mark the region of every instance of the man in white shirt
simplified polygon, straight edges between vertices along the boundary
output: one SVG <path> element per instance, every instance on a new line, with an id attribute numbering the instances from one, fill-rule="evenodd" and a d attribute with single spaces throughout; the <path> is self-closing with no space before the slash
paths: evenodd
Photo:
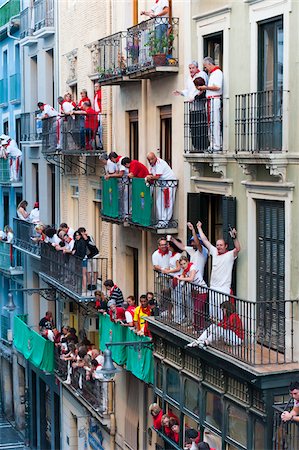
<path id="1" fill-rule="evenodd" d="M 39 109 L 41 112 L 41 118 L 44 119 L 58 116 L 58 112 L 51 106 L 48 104 L 44 104 L 43 102 L 39 102 L 37 105 Z"/>
<path id="2" fill-rule="evenodd" d="M 169 222 L 172 217 L 177 183 L 177 179 L 173 171 L 167 163 L 167 162 L 158 157 L 152 152 L 147 155 L 147 159 L 149 163 L 149 170 L 150 174 L 145 178 L 146 182 L 155 182 L 156 206 L 157 222 Z"/>
<path id="3" fill-rule="evenodd" d="M 158 248 L 152 255 L 152 261 L 153 267 L 155 271 L 161 272 L 161 269 L 164 269 L 169 268 L 169 263 L 171 255 L 171 253 L 168 248 L 167 241 L 164 237 L 159 239 L 158 240 Z"/>
<path id="4" fill-rule="evenodd" d="M 150 11 L 142 11 L 141 14 L 149 17 L 156 20 L 154 24 L 155 28 L 155 39 L 161 42 L 161 52 L 163 51 L 162 44 L 162 38 L 166 35 L 168 27 L 169 21 L 169 0 L 156 0 L 152 6 Z"/>
<path id="5" fill-rule="evenodd" d="M 18 147 L 16 141 L 12 139 L 8 136 L 8 138 L 1 141 L 2 149 L 5 156 L 9 158 L 10 172 L 10 181 L 13 182 L 18 182 L 20 179 L 20 170 L 22 153 L 20 149 Z"/>
<path id="6" fill-rule="evenodd" d="M 216 247 L 211 244 L 205 235 L 202 229 L 202 224 L 199 220 L 197 224 L 198 231 L 201 239 L 206 248 L 208 249 L 213 259 L 210 283 L 210 289 L 217 291 L 217 292 L 210 291 L 209 299 L 210 309 L 210 316 L 218 320 L 222 320 L 222 312 L 220 306 L 224 301 L 228 301 L 230 293 L 231 287 L 232 273 L 235 259 L 236 259 L 241 249 L 240 244 L 237 238 L 237 233 L 236 229 L 231 229 L 230 234 L 234 243 L 234 249 L 228 252 L 228 244 L 222 239 L 217 240 Z"/>
<path id="7" fill-rule="evenodd" d="M 207 85 L 208 81 L 208 76 L 206 72 L 202 70 L 199 70 L 197 61 L 192 61 L 189 65 L 189 75 L 186 82 L 185 88 L 182 90 L 174 90 L 173 93 L 175 95 L 180 95 L 184 97 L 185 97 L 186 101 L 193 101 L 198 92 L 194 84 L 194 80 L 199 77 L 203 78 L 203 79 Z"/>
<path id="8" fill-rule="evenodd" d="M 210 150 L 215 152 L 221 150 L 221 99 L 223 91 L 223 74 L 219 67 L 215 65 L 213 59 L 209 57 L 205 57 L 203 61 L 203 66 L 208 71 L 209 77 L 208 84 L 198 88 L 199 91 L 206 91 L 207 105 L 207 111 L 209 128 Z"/>
<path id="9" fill-rule="evenodd" d="M 45 103 L 39 101 L 37 105 L 41 113 L 37 120 L 42 120 L 42 129 L 43 147 L 54 150 L 57 147 L 59 139 L 59 133 L 57 128 L 58 112 L 53 107 L 48 104 L 43 104 Z"/>

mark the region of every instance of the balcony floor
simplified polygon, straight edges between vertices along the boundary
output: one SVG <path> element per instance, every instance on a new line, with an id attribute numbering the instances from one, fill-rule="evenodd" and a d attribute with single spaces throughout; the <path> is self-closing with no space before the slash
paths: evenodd
<path id="1" fill-rule="evenodd" d="M 94 300 L 95 298 L 94 294 L 92 292 L 91 295 L 86 295 L 82 293 L 81 295 L 73 290 L 72 290 L 66 286 L 63 285 L 58 281 L 45 273 L 41 272 L 39 274 L 42 279 L 50 285 L 60 291 L 66 294 L 70 297 L 73 298 L 80 303 L 88 302 Z"/>

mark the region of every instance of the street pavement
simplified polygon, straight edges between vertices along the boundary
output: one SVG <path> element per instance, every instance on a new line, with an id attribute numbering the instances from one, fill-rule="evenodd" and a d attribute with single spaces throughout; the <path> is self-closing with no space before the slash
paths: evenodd
<path id="1" fill-rule="evenodd" d="M 26 449 L 28 450 L 28 448 L 24 446 L 24 441 L 23 441 L 21 436 L 6 419 L 0 410 L 0 450 L 9 450 Z"/>

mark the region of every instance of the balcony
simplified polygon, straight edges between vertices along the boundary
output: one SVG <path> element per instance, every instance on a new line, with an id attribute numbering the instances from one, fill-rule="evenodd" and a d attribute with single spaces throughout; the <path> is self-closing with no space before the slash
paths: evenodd
<path id="1" fill-rule="evenodd" d="M 100 155 L 103 151 L 103 144 L 106 140 L 106 115 L 101 114 L 101 127 L 98 127 L 98 114 L 87 114 L 89 116 L 81 115 L 79 113 L 75 115 L 62 117 L 57 119 L 57 117 L 47 118 L 40 121 L 41 125 L 42 153 L 47 156 L 58 154 L 67 155 L 74 155 L 95 156 Z"/>
<path id="2" fill-rule="evenodd" d="M 289 422 L 283 423 L 281 420 L 281 414 L 285 409 L 287 405 L 274 405 L 273 408 L 274 412 L 273 423 L 273 445 L 272 450 L 292 450 L 297 448 L 299 440 L 299 429 L 298 422 Z M 290 411 L 291 407 L 286 410 Z"/>
<path id="3" fill-rule="evenodd" d="M 14 239 L 14 247 L 18 250 L 36 258 L 40 260 L 40 247 L 39 243 L 34 241 L 33 238 L 37 236 L 35 229 L 35 225 L 27 221 L 16 218 L 13 219 Z"/>
<path id="4" fill-rule="evenodd" d="M 9 184 L 11 183 L 10 178 L 10 172 L 9 159 L 1 158 L 0 159 L 0 184 Z"/>
<path id="5" fill-rule="evenodd" d="M 282 135 L 283 113 L 283 91 L 278 91 L 270 90 L 246 94 L 236 95 L 235 102 L 235 151 L 242 156 L 241 152 L 258 153 L 273 153 L 282 151 Z"/>
<path id="6" fill-rule="evenodd" d="M 298 306 L 299 300 L 271 301 L 254 302 L 241 299 L 235 296 L 227 295 L 208 288 L 203 288 L 194 284 L 186 282 L 182 284 L 176 282 L 172 277 L 155 272 L 155 293 L 159 303 L 166 310 L 155 320 L 163 325 L 167 325 L 175 333 L 179 332 L 193 339 L 197 337 L 212 324 L 210 317 L 212 313 L 217 325 L 222 319 L 220 305 L 224 302 L 229 302 L 235 305 L 236 312 L 241 319 L 244 336 L 241 342 L 232 341 L 225 343 L 225 339 L 222 335 L 222 327 L 215 325 L 208 331 L 212 341 L 205 352 L 214 353 L 223 358 L 229 358 L 236 364 L 244 363 L 258 370 L 264 370 L 266 366 L 269 371 L 281 369 L 290 370 L 299 367 L 296 349 L 294 347 L 298 339 L 297 332 L 298 328 L 295 316 Z"/>
<path id="7" fill-rule="evenodd" d="M 8 79 L 6 78 L 4 78 L 0 80 L 0 108 L 6 108 L 8 105 Z"/>
<path id="8" fill-rule="evenodd" d="M 150 19 L 142 22 L 128 29 L 127 34 L 127 53 L 126 72 L 130 79 L 139 79 L 154 78 L 158 76 L 167 75 L 178 72 L 179 58 L 178 59 L 179 39 L 179 18 L 166 18 L 160 17 L 158 18 Z"/>
<path id="9" fill-rule="evenodd" d="M 23 274 L 23 270 L 22 257 L 20 251 L 14 249 L 13 245 L 4 241 L 0 241 L 0 272 L 6 275 L 19 275 Z"/>
<path id="10" fill-rule="evenodd" d="M 196 99 L 192 102 L 185 102 L 184 111 L 184 138 L 185 142 L 184 149 L 185 154 L 207 153 L 217 153 L 223 149 L 222 116 L 222 100 L 219 98 L 212 98 L 210 99 Z"/>
<path id="11" fill-rule="evenodd" d="M 21 114 L 21 142 L 36 142 L 41 141 L 42 137 L 42 121 L 39 117 L 40 111 L 35 112 L 27 112 Z"/>
<path id="12" fill-rule="evenodd" d="M 54 0 L 35 0 L 33 7 L 29 7 L 20 12 L 20 39 L 26 41 L 21 44 L 26 45 L 31 45 L 36 42 L 36 37 L 47 37 L 55 33 L 54 24 Z"/>
<path id="13" fill-rule="evenodd" d="M 96 45 L 96 50 L 91 51 L 94 56 L 92 59 L 93 63 L 93 72 L 98 73 L 98 82 L 102 85 L 117 85 L 124 81 L 123 77 L 126 75 L 126 40 L 127 32 L 119 32 L 106 37 L 98 41 Z"/>
<path id="14" fill-rule="evenodd" d="M 154 380 L 154 361 L 152 351 L 150 338 L 145 336 L 137 336 L 130 328 L 121 326 L 120 324 L 111 322 L 109 315 L 100 315 L 99 319 L 100 345 L 100 350 L 105 351 L 107 342 L 119 342 L 123 343 L 134 342 L 148 342 L 150 346 L 139 347 L 138 352 L 132 347 L 124 345 L 111 346 L 112 358 L 118 365 L 125 366 L 126 370 L 131 372 L 135 376 L 146 383 L 153 384 Z"/>
<path id="15" fill-rule="evenodd" d="M 177 231 L 178 221 L 174 217 L 175 197 L 178 184 L 178 180 L 158 180 L 149 185 L 145 183 L 144 179 L 133 178 L 132 180 L 111 178 L 108 180 L 102 179 L 102 219 L 114 223 L 124 223 L 159 233 L 165 234 L 166 231 L 173 233 Z"/>
<path id="16" fill-rule="evenodd" d="M 107 382 L 101 381 L 97 379 L 91 380 L 86 380 L 86 372 L 84 368 L 73 368 L 69 378 L 70 378 L 70 384 L 66 384 L 69 388 L 76 396 L 81 398 L 85 402 L 101 416 L 108 414 L 108 387 Z M 68 366 L 70 362 L 61 359 L 57 347 L 55 350 L 55 373 L 61 380 L 65 381 L 68 376 Z"/>
<path id="17" fill-rule="evenodd" d="M 97 289 L 102 290 L 102 282 L 107 279 L 108 263 L 108 258 L 94 258 L 87 261 L 87 269 L 83 265 L 83 261 L 72 254 L 65 254 L 61 251 L 58 251 L 49 244 L 43 243 L 40 245 L 41 257 L 41 276 L 48 284 L 65 293 L 79 302 L 88 302 L 94 299 L 94 290 L 88 289 L 89 285 L 93 284 L 97 285 Z"/>
<path id="18" fill-rule="evenodd" d="M 39 333 L 35 331 L 24 322 L 24 316 L 14 316 L 13 341 L 15 348 L 33 365 L 48 374 L 54 373 L 54 343 L 42 337 Z"/>
<path id="19" fill-rule="evenodd" d="M 21 86 L 20 73 L 16 73 L 16 74 L 10 76 L 10 103 L 15 104 L 20 103 L 21 101 Z"/>

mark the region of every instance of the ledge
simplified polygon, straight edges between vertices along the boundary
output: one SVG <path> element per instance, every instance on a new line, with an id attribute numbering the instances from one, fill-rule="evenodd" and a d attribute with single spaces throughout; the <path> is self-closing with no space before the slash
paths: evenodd
<path id="1" fill-rule="evenodd" d="M 229 5 L 227 5 L 219 9 L 214 10 L 201 14 L 193 16 L 192 15 L 192 20 L 199 21 L 204 20 L 215 17 L 217 16 L 226 14 L 231 13 L 232 9 Z M 259 1 L 261 0 L 256 0 Z"/>

